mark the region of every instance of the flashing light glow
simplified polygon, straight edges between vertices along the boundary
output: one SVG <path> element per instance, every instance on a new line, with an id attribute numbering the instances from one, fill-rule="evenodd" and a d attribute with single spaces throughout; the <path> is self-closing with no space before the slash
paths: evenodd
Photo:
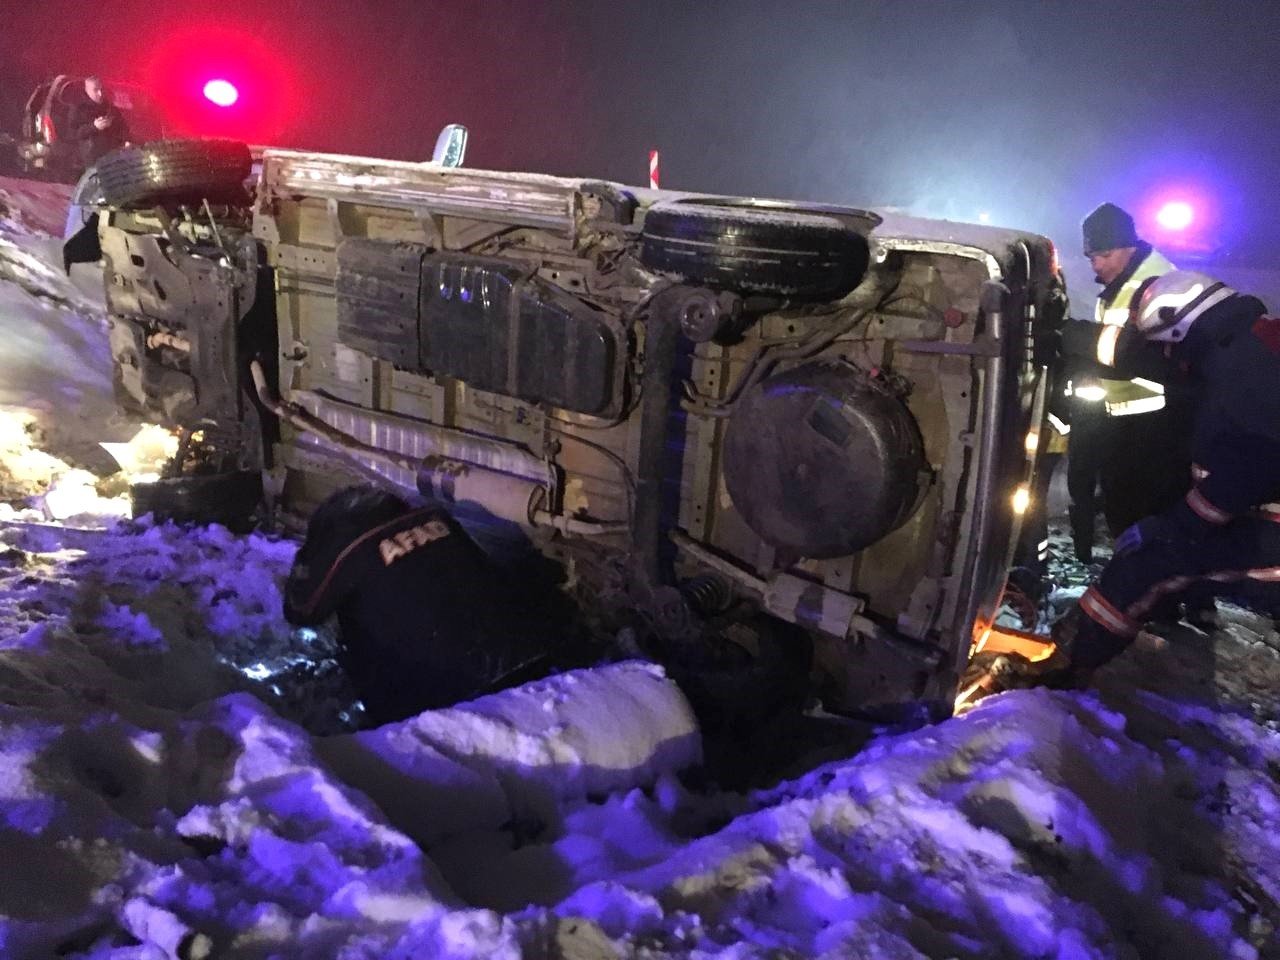
<path id="1" fill-rule="evenodd" d="M 978 219 L 980 223 L 987 224 L 990 222 L 991 217 L 989 212 L 985 211 L 978 212 Z"/>
<path id="2" fill-rule="evenodd" d="M 1024 441 L 1026 452 L 1032 456 L 1038 451 L 1040 436 L 1039 431 L 1034 429 L 1027 434 Z"/>
<path id="3" fill-rule="evenodd" d="M 232 83 L 223 79 L 211 79 L 203 86 L 203 93 L 206 99 L 220 107 L 229 107 L 235 104 L 239 98 L 238 90 Z"/>
<path id="4" fill-rule="evenodd" d="M 1191 205 L 1184 201 L 1170 201 L 1161 206 L 1156 215 L 1156 220 L 1162 228 L 1172 231 L 1181 231 L 1187 229 L 1194 222 L 1195 214 Z"/>
<path id="5" fill-rule="evenodd" d="M 1105 399 L 1106 395 L 1106 389 L 1100 385 L 1083 385 L 1075 388 L 1074 395 L 1081 400 L 1087 402 L 1099 402 Z"/>

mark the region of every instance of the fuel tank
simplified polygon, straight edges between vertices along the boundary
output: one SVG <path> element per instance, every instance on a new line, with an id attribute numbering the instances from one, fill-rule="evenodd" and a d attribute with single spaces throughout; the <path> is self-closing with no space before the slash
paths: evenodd
<path id="1" fill-rule="evenodd" d="M 916 507 L 929 475 L 918 425 L 902 400 L 880 381 L 842 361 L 811 361 L 763 380 L 744 395 L 730 417 L 725 444 L 724 480 L 733 502 L 750 528 L 769 545 L 809 558 L 830 558 L 851 554 L 873 544 L 906 521 Z"/>

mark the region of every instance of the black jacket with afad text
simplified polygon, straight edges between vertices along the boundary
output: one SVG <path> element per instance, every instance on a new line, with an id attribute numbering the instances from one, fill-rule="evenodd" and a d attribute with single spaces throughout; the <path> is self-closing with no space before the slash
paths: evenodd
<path id="1" fill-rule="evenodd" d="M 351 488 L 333 495 L 315 512 L 286 584 L 285 617 L 295 625 L 316 625 L 336 613 L 341 631 L 341 662 L 358 686 L 370 717 L 379 723 L 403 718 L 424 710 L 446 706 L 527 678 L 542 660 L 547 639 L 524 617 L 502 573 L 448 512 L 436 505 L 415 509 L 393 495 L 369 488 Z"/>

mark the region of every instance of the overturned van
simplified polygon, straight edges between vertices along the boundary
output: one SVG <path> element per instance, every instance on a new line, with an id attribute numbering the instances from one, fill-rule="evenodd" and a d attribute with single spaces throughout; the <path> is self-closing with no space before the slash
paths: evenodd
<path id="1" fill-rule="evenodd" d="M 255 160 L 240 143 L 169 140 L 121 151 L 98 163 L 99 211 L 68 259 L 104 258 L 116 391 L 122 403 L 181 430 L 182 446 L 165 491 L 151 490 L 175 513 L 224 518 L 265 497 L 275 508 L 303 516 L 339 486 L 370 481 L 452 504 L 483 542 L 520 544 L 559 566 L 567 589 L 602 630 L 630 629 L 695 647 L 712 633 L 750 649 L 773 623 L 812 643 L 818 692 L 834 711 L 924 704 L 945 715 L 974 641 L 993 621 L 1035 466 L 1052 336 L 1066 302 L 1051 243 L 1036 235 L 851 208 L 634 189 L 614 183 L 270 149 Z"/>

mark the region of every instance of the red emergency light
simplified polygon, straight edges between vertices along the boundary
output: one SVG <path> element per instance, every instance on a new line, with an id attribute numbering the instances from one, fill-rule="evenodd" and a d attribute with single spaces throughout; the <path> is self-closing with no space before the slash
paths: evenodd
<path id="1" fill-rule="evenodd" d="M 220 107 L 229 107 L 235 104 L 239 98 L 239 92 L 234 84 L 224 79 L 210 79 L 203 87 L 203 93 L 206 99 Z"/>
<path id="2" fill-rule="evenodd" d="M 185 28 L 164 32 L 151 47 L 151 55 L 144 68 L 147 87 L 152 90 L 166 118 L 166 135 L 225 138 L 254 143 L 280 143 L 294 107 L 295 81 L 290 61 L 281 55 L 279 47 L 268 43 L 246 26 L 227 23 L 194 22 Z"/>

